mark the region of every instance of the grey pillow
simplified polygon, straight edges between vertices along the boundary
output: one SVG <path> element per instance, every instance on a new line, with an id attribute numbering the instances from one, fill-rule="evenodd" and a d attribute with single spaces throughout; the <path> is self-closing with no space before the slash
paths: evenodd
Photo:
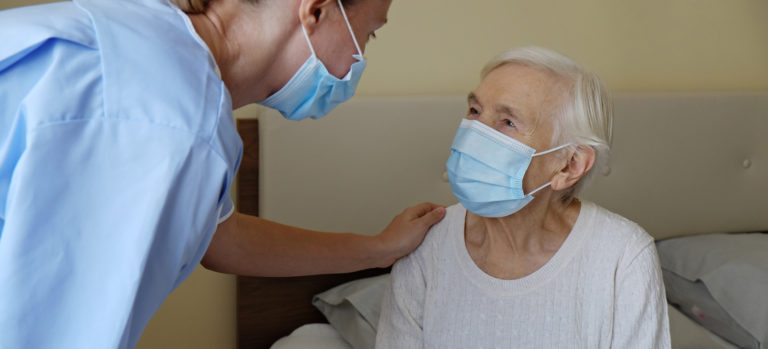
<path id="1" fill-rule="evenodd" d="M 329 322 L 354 349 L 374 349 L 376 333 L 380 313 L 381 303 L 385 288 L 389 285 L 390 279 L 389 273 L 378 276 L 355 280 L 330 289 L 313 297 L 313 305 L 323 313 Z"/>
<path id="2" fill-rule="evenodd" d="M 682 313 L 706 329 L 740 348 L 753 349 L 760 349 L 759 342 L 730 316 L 711 295 L 704 284 L 700 281 L 692 282 L 667 270 L 662 270 L 668 302 Z"/>
<path id="3" fill-rule="evenodd" d="M 763 346 L 768 345 L 768 252 L 768 234 L 760 233 L 747 234 L 709 234 L 657 241 L 657 248 L 665 277 L 668 298 L 679 304 L 688 304 L 689 309 L 680 308 L 685 312 L 691 313 L 695 321 L 697 316 L 690 306 L 697 305 L 701 311 L 705 296 L 700 287 L 696 287 L 697 282 L 702 285 L 715 304 L 730 317 L 734 326 L 727 330 L 713 326 L 708 329 L 737 344 L 744 345 L 744 338 L 728 338 L 722 333 L 739 333 L 740 329 L 745 331 Z M 681 283 L 669 275 L 674 275 L 694 284 L 680 291 Z M 711 305 L 707 305 L 711 316 L 716 313 Z M 716 323 L 723 324 L 728 323 L 727 319 L 722 318 Z"/>

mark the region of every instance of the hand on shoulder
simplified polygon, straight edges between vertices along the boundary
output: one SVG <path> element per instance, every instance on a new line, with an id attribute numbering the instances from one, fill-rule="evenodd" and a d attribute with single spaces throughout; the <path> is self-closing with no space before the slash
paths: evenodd
<path id="1" fill-rule="evenodd" d="M 444 206 L 431 203 L 423 203 L 408 208 L 394 218 L 389 224 L 376 238 L 381 247 L 385 251 L 381 266 L 384 267 L 391 265 L 398 259 L 410 253 L 420 245 L 429 229 L 444 218 L 446 211 Z"/>

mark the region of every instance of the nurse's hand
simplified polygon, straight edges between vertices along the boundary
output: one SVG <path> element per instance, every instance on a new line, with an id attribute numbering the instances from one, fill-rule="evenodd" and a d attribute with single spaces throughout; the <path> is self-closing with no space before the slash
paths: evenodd
<path id="1" fill-rule="evenodd" d="M 392 264 L 398 259 L 408 254 L 417 248 L 423 240 L 430 227 L 444 218 L 446 210 L 443 206 L 430 203 L 424 203 L 408 208 L 394 218 L 390 223 L 376 238 L 386 252 L 385 257 L 380 267 L 386 267 Z"/>

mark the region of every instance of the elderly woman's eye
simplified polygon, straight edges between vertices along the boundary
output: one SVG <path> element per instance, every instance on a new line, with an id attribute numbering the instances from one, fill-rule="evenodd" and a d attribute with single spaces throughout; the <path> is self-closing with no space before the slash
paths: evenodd
<path id="1" fill-rule="evenodd" d="M 470 115 L 475 115 L 479 114 L 479 112 L 476 108 L 472 107 L 470 107 L 468 112 L 469 112 Z"/>
<path id="2" fill-rule="evenodd" d="M 506 125 L 511 127 L 515 127 L 515 125 L 513 121 L 508 119 L 506 120 L 504 120 L 504 122 Z"/>

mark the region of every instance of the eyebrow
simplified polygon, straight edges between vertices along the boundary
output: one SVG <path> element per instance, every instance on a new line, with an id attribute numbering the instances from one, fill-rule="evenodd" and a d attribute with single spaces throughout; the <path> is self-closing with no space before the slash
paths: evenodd
<path id="1" fill-rule="evenodd" d="M 516 119 L 520 119 L 520 114 L 517 109 L 511 106 L 504 104 L 499 104 L 495 106 L 495 111 L 508 114 Z M 468 103 L 478 103 L 479 105 L 479 100 L 474 92 L 470 92 L 467 97 Z"/>
<path id="2" fill-rule="evenodd" d="M 499 112 L 507 114 L 517 119 L 519 119 L 519 115 L 520 115 L 517 110 L 517 109 L 511 106 L 501 104 L 496 106 L 496 111 Z"/>

